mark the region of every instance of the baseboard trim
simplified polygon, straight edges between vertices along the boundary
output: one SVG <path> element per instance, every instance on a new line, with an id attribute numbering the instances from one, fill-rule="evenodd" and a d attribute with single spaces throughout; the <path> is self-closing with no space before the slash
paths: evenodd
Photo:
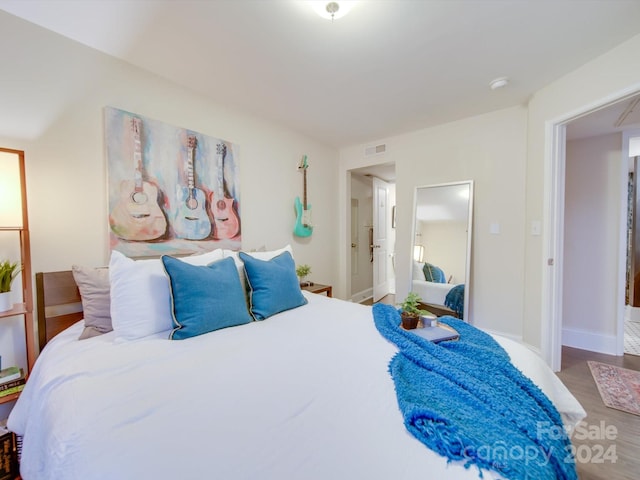
<path id="1" fill-rule="evenodd" d="M 616 338 L 614 335 L 606 335 L 594 332 L 571 328 L 563 328 L 562 333 L 562 345 L 575 348 L 611 355 L 617 355 Z"/>
<path id="2" fill-rule="evenodd" d="M 355 303 L 360 303 L 366 300 L 373 298 L 373 289 L 372 287 L 357 293 L 351 295 L 351 301 Z"/>
<path id="3" fill-rule="evenodd" d="M 628 305 L 626 305 L 625 312 L 625 320 L 626 320 L 638 323 L 640 322 L 640 307 L 635 307 Z"/>

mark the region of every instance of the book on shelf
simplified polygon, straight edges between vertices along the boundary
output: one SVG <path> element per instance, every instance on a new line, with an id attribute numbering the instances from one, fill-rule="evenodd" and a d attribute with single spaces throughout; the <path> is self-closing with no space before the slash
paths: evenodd
<path id="1" fill-rule="evenodd" d="M 0 480 L 14 480 L 18 474 L 18 466 L 15 436 L 5 427 L 0 427 Z"/>
<path id="2" fill-rule="evenodd" d="M 16 366 L 13 366 L 0 370 L 0 384 L 14 380 L 18 379 L 24 375 L 22 369 Z"/>
<path id="3" fill-rule="evenodd" d="M 26 378 L 24 375 L 19 378 L 11 381 L 0 384 L 0 396 L 5 391 L 21 385 L 24 385 L 26 382 Z"/>
<path id="4" fill-rule="evenodd" d="M 21 392 L 24 388 L 25 387 L 25 383 L 21 383 L 23 384 L 20 384 L 2 391 L 0 391 L 0 398 L 2 398 L 6 396 Z"/>

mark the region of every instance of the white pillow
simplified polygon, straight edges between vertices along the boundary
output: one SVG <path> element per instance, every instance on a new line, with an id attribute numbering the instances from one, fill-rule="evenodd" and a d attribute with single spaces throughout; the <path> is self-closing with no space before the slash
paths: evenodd
<path id="1" fill-rule="evenodd" d="M 116 340 L 132 340 L 148 336 L 159 332 L 171 330 L 173 326 L 173 317 L 171 313 L 171 302 L 169 281 L 160 259 L 133 260 L 114 250 L 111 255 L 109 270 L 111 289 L 111 317 Z M 224 257 L 221 248 L 204 254 L 180 258 L 183 261 L 192 265 L 206 265 Z"/>
<path id="2" fill-rule="evenodd" d="M 236 265 L 242 286 L 246 294 L 247 288 L 247 284 L 244 269 L 244 264 L 239 256 L 239 252 L 231 250 L 225 249 L 223 251 L 224 257 L 232 257 Z M 293 252 L 291 247 L 289 244 L 280 249 L 269 251 L 261 251 L 243 252 L 248 255 L 261 260 L 269 260 L 286 251 L 290 253 L 293 259 Z"/>
<path id="3" fill-rule="evenodd" d="M 425 277 L 423 268 L 425 264 L 423 262 L 413 261 L 413 265 L 412 278 L 414 280 L 418 280 L 425 281 Z"/>

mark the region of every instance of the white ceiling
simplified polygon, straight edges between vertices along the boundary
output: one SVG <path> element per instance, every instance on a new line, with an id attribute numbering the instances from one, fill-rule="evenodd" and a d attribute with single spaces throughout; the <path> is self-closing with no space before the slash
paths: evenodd
<path id="1" fill-rule="evenodd" d="M 198 91 L 219 103 L 280 123 L 336 147 L 368 142 L 384 137 L 526 102 L 535 91 L 640 32 L 640 0 L 360 0 L 349 15 L 333 22 L 318 17 L 304 0 L 28 0 L 0 0 L 1 9 Z M 502 90 L 491 91 L 489 81 L 507 75 L 512 82 Z"/>
<path id="2" fill-rule="evenodd" d="M 570 122 L 567 126 L 567 140 L 573 140 L 628 130 L 635 130 L 640 129 L 640 95 L 636 95 L 629 98 L 622 100 L 581 117 Z"/>

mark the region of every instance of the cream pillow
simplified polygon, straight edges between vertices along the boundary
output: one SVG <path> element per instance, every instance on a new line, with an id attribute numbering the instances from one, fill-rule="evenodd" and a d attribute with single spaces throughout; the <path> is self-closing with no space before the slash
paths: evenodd
<path id="1" fill-rule="evenodd" d="M 114 250 L 111 255 L 109 268 L 111 287 L 111 317 L 116 340 L 134 340 L 161 332 L 170 330 L 174 327 L 171 309 L 171 301 L 169 281 L 160 259 L 153 259 L 133 260 Z M 207 265 L 224 257 L 221 248 L 204 254 L 180 258 L 180 260 L 192 265 Z"/>
<path id="2" fill-rule="evenodd" d="M 425 264 L 423 262 L 413 261 L 412 279 L 414 280 L 418 280 L 425 281 L 425 277 L 423 269 Z"/>

